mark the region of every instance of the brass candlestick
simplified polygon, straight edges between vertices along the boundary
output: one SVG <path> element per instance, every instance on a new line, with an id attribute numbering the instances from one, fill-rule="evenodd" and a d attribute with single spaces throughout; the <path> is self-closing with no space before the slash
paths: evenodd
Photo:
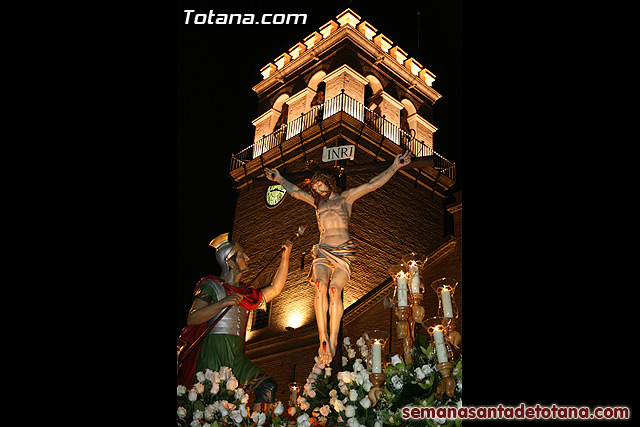
<path id="1" fill-rule="evenodd" d="M 411 307 L 405 306 L 395 307 L 395 314 L 399 319 L 396 324 L 398 339 L 403 339 L 403 346 L 404 360 L 405 364 L 412 364 L 411 348 L 413 343 L 413 337 L 411 329 L 410 329 L 408 320 L 411 314 Z"/>
<path id="2" fill-rule="evenodd" d="M 369 374 L 369 381 L 374 385 L 370 389 L 368 396 L 372 403 L 372 407 L 375 407 L 379 400 L 383 398 L 385 392 L 383 387 L 380 386 L 386 381 L 386 374 L 382 373 L 373 373 Z"/>
<path id="3" fill-rule="evenodd" d="M 423 322 L 425 313 L 425 309 L 420 304 L 425 296 L 421 293 L 412 293 L 412 313 L 414 322 L 421 323 Z"/>
<path id="4" fill-rule="evenodd" d="M 456 331 L 458 316 L 458 309 L 454 297 L 455 290 L 458 284 L 456 279 L 444 277 L 435 281 L 431 285 L 432 289 L 436 292 L 439 301 L 438 312 L 438 316 L 441 317 L 441 321 L 447 332 L 447 340 L 449 344 L 459 351 L 460 350 L 461 336 L 460 332 Z"/>
<path id="5" fill-rule="evenodd" d="M 383 366 L 382 361 L 385 360 L 385 353 L 386 343 L 389 337 L 389 332 L 381 330 L 372 330 L 364 333 L 364 338 L 368 348 L 367 365 L 367 370 L 370 380 L 373 385 L 367 394 L 374 407 L 384 394 L 384 388 L 380 386 L 386 381 L 386 375 L 382 372 Z"/>
<path id="6" fill-rule="evenodd" d="M 448 397 L 454 397 L 455 393 L 456 382 L 450 375 L 453 368 L 453 363 L 446 361 L 448 362 L 439 363 L 435 366 L 442 376 L 441 380 L 436 390 L 436 395 L 441 396 L 445 391 Z"/>
<path id="7" fill-rule="evenodd" d="M 451 331 L 448 329 L 452 319 L 440 317 L 432 317 L 425 320 L 425 326 L 427 326 L 427 331 L 431 337 L 431 343 L 433 347 L 432 357 L 437 358 L 436 368 L 441 375 L 441 379 L 436 389 L 436 395 L 441 397 L 444 392 L 450 397 L 455 397 L 456 382 L 451 376 L 451 372 L 453 368 L 453 363 L 451 362 L 453 355 L 449 339 Z"/>

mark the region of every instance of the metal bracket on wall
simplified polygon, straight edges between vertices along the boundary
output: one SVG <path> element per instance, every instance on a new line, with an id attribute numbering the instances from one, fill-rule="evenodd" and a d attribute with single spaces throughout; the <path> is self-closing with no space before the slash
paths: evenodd
<path id="1" fill-rule="evenodd" d="M 362 132 L 366 124 L 363 122 L 357 138 L 355 142 L 355 146 L 357 150 L 358 147 L 358 144 L 361 137 Z"/>
<path id="2" fill-rule="evenodd" d="M 321 120 L 320 119 L 319 124 L 321 138 L 323 142 L 324 145 L 326 145 L 326 141 L 324 137 L 322 123 L 324 122 Z"/>
<path id="3" fill-rule="evenodd" d="M 246 163 L 244 163 L 243 166 L 244 170 L 245 184 L 245 186 L 246 184 L 248 189 L 249 187 L 249 183 L 248 183 Z"/>
<path id="4" fill-rule="evenodd" d="M 442 173 L 442 171 L 440 170 L 438 170 L 438 173 L 435 180 L 434 185 L 431 192 L 431 198 L 433 198 L 433 194 L 437 185 L 438 181 L 439 178 Z"/>
<path id="5" fill-rule="evenodd" d="M 379 154 L 381 150 L 382 145 L 385 138 L 383 134 L 382 136 L 378 147 L 378 149 L 376 153 L 373 161 L 375 162 L 373 163 L 377 162 L 377 159 Z"/>
<path id="6" fill-rule="evenodd" d="M 307 160 L 306 156 L 306 152 L 304 148 L 302 134 L 302 132 L 299 133 L 300 137 L 300 144 L 303 154 L 303 160 L 305 163 L 306 165 Z"/>
<path id="7" fill-rule="evenodd" d="M 279 144 L 278 146 L 280 150 L 280 157 L 283 167 L 283 172 L 281 173 L 286 173 L 286 165 L 284 159 L 283 151 L 282 146 L 282 144 Z"/>

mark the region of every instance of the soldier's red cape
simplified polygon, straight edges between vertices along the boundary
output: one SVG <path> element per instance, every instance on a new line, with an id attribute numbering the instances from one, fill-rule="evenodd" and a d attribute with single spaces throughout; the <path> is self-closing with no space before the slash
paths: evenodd
<path id="1" fill-rule="evenodd" d="M 189 389 L 193 386 L 193 382 L 195 374 L 195 370 L 200 344 L 200 342 L 184 360 L 177 378 L 177 385 L 183 385 Z M 207 328 L 207 323 L 197 325 L 186 325 L 182 330 L 178 338 L 178 343 L 185 342 L 189 344 L 193 343 Z M 240 304 L 244 308 L 250 311 L 254 309 L 260 305 L 262 298 L 262 292 L 253 288 L 249 288 L 244 291 L 244 298 Z M 209 275 L 199 280 L 192 294 L 195 295 L 201 283 L 206 280 L 213 280 L 221 283 L 228 294 L 237 293 L 241 293 L 245 283 L 240 282 L 240 287 L 231 286 L 223 282 L 215 275 Z"/>

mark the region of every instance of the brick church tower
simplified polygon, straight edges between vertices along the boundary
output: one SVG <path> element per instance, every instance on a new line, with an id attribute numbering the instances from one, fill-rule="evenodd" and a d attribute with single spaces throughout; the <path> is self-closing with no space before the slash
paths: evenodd
<path id="1" fill-rule="evenodd" d="M 412 150 L 414 161 L 412 167 L 398 171 L 384 186 L 354 202 L 349 230 L 357 249 L 352 276 L 344 291 L 343 335 L 355 341 L 367 330 L 383 329 L 392 333 L 388 350 L 390 354 L 402 353 L 402 344 L 395 336 L 395 316 L 383 304 L 383 298 L 391 294 L 394 285 L 387 272 L 406 253 L 416 251 L 430 256 L 422 274 L 426 289 L 423 304 L 429 317 L 437 313 L 437 297 L 428 285 L 444 275 L 460 281 L 454 298 L 462 316 L 461 239 L 461 191 L 451 195 L 455 181 L 455 165 L 433 150 L 433 138 L 437 128 L 431 123 L 434 104 L 441 96 L 432 86 L 436 76 L 355 12 L 347 9 L 281 54 L 260 70 L 263 79 L 252 88 L 259 97 L 253 144 L 231 157 L 230 173 L 238 193 L 232 237 L 245 243 L 254 266 L 266 265 L 283 239 L 290 238 L 300 225 L 308 224 L 305 235 L 294 243 L 285 290 L 269 304 L 267 312 L 255 311 L 250 315 L 246 347 L 247 356 L 278 381 L 277 399 L 286 402 L 289 398 L 288 382 L 304 383 L 317 355 L 318 337 L 314 308 L 314 290 L 307 278 L 312 259 L 310 248 L 320 240 L 314 208 L 293 198 L 265 178 L 264 167 L 275 168 L 295 185 L 312 174 L 307 165 L 314 163 L 323 168 L 334 166 L 343 167 L 344 173 L 337 183 L 344 189 L 358 186 L 388 167 L 391 160 L 405 149 Z M 253 268 L 243 276 L 243 281 L 249 282 L 260 268 Z M 264 286 L 273 275 L 266 272 L 256 287 Z"/>

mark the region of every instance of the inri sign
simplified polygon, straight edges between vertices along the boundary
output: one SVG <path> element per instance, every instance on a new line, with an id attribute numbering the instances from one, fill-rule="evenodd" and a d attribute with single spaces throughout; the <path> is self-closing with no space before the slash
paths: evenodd
<path id="1" fill-rule="evenodd" d="M 323 152 L 322 161 L 325 162 L 348 159 L 353 161 L 355 153 L 355 145 L 344 145 L 346 146 L 330 147 L 332 148 L 323 147 Z"/>

